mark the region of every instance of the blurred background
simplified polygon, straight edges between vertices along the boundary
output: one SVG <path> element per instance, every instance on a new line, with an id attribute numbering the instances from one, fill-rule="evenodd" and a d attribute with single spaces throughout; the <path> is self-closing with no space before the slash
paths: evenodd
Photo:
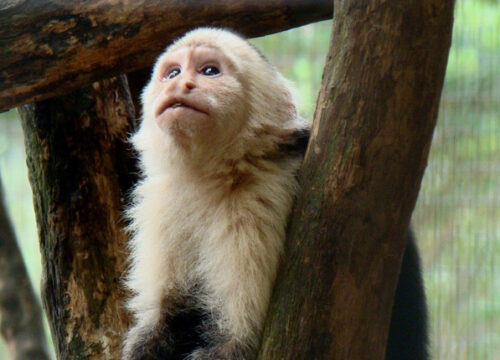
<path id="1" fill-rule="evenodd" d="M 421 251 L 429 308 L 433 359 L 448 360 L 476 359 L 487 360 L 500 359 L 500 0 L 457 0 L 453 38 L 441 103 L 438 124 L 435 132 L 429 161 L 413 218 L 413 224 Z M 39 295 L 41 265 L 31 191 L 28 181 L 22 131 L 15 110 L 0 114 L 0 175 L 3 181 L 9 213 L 34 287 Z M 252 40 L 281 72 L 296 85 L 300 113 L 307 118 L 312 118 L 319 89 L 324 62 L 329 42 L 331 22 L 322 22 L 274 35 Z M 8 359 L 7 350 L 0 338 L 0 359 Z"/>

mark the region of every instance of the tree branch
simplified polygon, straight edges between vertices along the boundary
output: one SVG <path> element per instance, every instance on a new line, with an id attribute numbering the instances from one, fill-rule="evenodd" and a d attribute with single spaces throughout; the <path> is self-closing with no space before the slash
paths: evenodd
<path id="1" fill-rule="evenodd" d="M 95 80 L 148 67 L 171 41 L 191 28 L 208 25 L 236 28 L 246 36 L 258 36 L 284 30 L 319 20 L 332 18 L 332 0 L 271 0 L 263 2 L 259 0 L 234 1 L 230 0 L 207 1 L 189 0 L 168 0 L 107 1 L 93 0 L 79 2 L 48 0 L 19 0 L 0 5 L 0 111 L 25 103 L 37 101 L 56 95 L 67 93 Z"/>
<path id="2" fill-rule="evenodd" d="M 426 164 L 437 113 L 451 38 L 454 0 L 371 1 L 336 1 L 331 42 L 313 126 L 312 136 L 300 179 L 303 190 L 297 200 L 288 234 L 285 258 L 281 267 L 271 305 L 259 359 L 384 359 L 393 298 L 405 245 L 403 235 L 408 226 Z"/>
<path id="3" fill-rule="evenodd" d="M 48 360 L 49 356 L 46 347 L 46 339 L 42 319 L 42 312 L 29 279 L 28 274 L 15 238 L 14 232 L 10 223 L 4 203 L 3 189 L 0 182 L 0 316 L 0 327 L 1 333 L 8 346 L 12 359 L 19 360 Z"/>

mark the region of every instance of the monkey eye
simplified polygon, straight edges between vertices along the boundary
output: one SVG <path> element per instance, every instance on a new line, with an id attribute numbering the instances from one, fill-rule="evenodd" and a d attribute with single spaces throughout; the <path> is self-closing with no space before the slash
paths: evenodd
<path id="1" fill-rule="evenodd" d="M 176 68 L 175 68 L 171 70 L 163 77 L 164 81 L 166 79 L 171 79 L 175 77 L 181 73 L 180 69 Z"/>
<path id="2" fill-rule="evenodd" d="M 214 76 L 219 74 L 220 72 L 220 71 L 217 66 L 209 65 L 204 67 L 203 67 L 201 71 L 203 75 L 208 76 Z"/>

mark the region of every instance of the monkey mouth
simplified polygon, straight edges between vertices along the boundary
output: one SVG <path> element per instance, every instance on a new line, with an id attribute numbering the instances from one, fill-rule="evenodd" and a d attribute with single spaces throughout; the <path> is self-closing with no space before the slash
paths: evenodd
<path id="1" fill-rule="evenodd" d="M 164 102 L 160 105 L 156 114 L 156 116 L 158 116 L 169 110 L 171 110 L 181 108 L 185 108 L 202 113 L 207 114 L 207 112 L 203 110 L 198 106 L 194 105 L 191 101 L 187 101 L 184 99 L 173 98 Z"/>

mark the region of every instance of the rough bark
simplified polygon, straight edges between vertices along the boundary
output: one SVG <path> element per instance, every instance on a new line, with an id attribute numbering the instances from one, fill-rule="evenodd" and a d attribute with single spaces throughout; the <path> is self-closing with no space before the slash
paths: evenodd
<path id="1" fill-rule="evenodd" d="M 12 360 L 49 360 L 46 344 L 46 339 L 42 319 L 42 311 L 32 286 L 16 240 L 12 226 L 9 220 L 4 201 L 3 189 L 0 182 L 0 328 L 1 334 L 6 343 Z"/>
<path id="2" fill-rule="evenodd" d="M 0 111 L 21 104 L 40 100 L 56 95 L 63 94 L 96 80 L 144 68 L 151 65 L 157 56 L 169 42 L 189 29 L 203 25 L 234 27 L 247 36 L 258 36 L 283 30 L 319 20 L 332 18 L 332 0 L 246 0 L 242 1 L 224 0 L 215 1 L 179 0 L 138 0 L 134 1 L 116 0 L 96 0 L 75 2 L 58 0 L 17 0 L 0 3 Z"/>
<path id="3" fill-rule="evenodd" d="M 312 136 L 300 178 L 303 191 L 298 197 L 289 228 L 285 255 L 271 304 L 259 359 L 384 359 L 392 302 L 404 248 L 403 235 L 408 226 L 426 164 L 441 93 L 451 36 L 454 1 L 450 0 L 373 1 L 334 1 L 335 11 L 331 42 L 313 126 Z"/>
<path id="4" fill-rule="evenodd" d="M 134 181 L 135 166 L 131 161 L 130 147 L 124 142 L 134 125 L 134 111 L 125 77 L 100 81 L 67 95 L 19 108 L 25 137 L 29 175 L 33 192 L 44 271 L 42 285 L 44 304 L 50 324 L 58 359 L 119 359 L 121 337 L 128 327 L 128 319 L 123 306 L 124 292 L 120 282 L 125 267 L 127 237 L 123 230 L 124 223 L 121 212 L 126 193 Z"/>

